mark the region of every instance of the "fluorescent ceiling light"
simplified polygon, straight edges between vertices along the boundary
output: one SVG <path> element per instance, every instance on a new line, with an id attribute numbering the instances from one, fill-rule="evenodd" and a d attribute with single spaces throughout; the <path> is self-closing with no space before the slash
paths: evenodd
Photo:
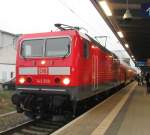
<path id="1" fill-rule="evenodd" d="M 106 1 L 99 1 L 99 4 L 107 16 L 112 16 L 112 13 Z"/>
<path id="2" fill-rule="evenodd" d="M 124 47 L 129 48 L 129 45 L 127 44 L 124 45 L 126 46 Z"/>
<path id="3" fill-rule="evenodd" d="M 123 38 L 124 37 L 122 32 L 120 31 L 116 33 L 118 34 L 120 38 Z"/>

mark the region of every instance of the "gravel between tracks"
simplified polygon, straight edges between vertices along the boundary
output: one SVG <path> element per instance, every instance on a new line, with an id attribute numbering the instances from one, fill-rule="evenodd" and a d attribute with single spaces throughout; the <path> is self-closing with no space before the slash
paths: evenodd
<path id="1" fill-rule="evenodd" d="M 0 114 L 4 114 L 9 112 L 14 111 L 16 110 L 14 105 L 13 105 L 11 101 L 11 97 L 14 92 L 15 91 L 7 90 L 0 90 Z"/>
<path id="2" fill-rule="evenodd" d="M 11 127 L 13 127 L 17 125 L 25 122 L 31 120 L 24 115 L 24 114 L 15 113 L 7 116 L 1 117 L 0 118 L 0 131 L 5 130 Z"/>

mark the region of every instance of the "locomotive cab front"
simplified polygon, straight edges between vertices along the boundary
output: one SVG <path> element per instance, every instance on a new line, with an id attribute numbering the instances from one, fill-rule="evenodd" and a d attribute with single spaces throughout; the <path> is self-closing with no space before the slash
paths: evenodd
<path id="1" fill-rule="evenodd" d="M 24 111 L 29 114 L 42 113 L 45 111 L 54 111 L 54 105 L 56 109 L 61 107 L 70 101 L 76 100 L 71 90 L 69 89 L 73 89 L 77 84 L 77 73 L 74 67 L 76 66 L 73 59 L 75 58 L 74 53 L 75 47 L 77 47 L 75 44 L 75 37 L 76 31 L 68 32 L 55 32 L 40 34 L 36 34 L 24 35 L 19 39 L 18 44 L 17 52 L 16 71 L 16 93 L 12 97 L 12 102 L 16 105 L 18 113 Z"/>
<path id="2" fill-rule="evenodd" d="M 71 41 L 69 37 L 61 37 L 57 38 L 39 39 L 32 39 L 22 41 L 19 50 L 20 48 L 19 60 L 17 64 L 17 81 L 16 83 L 18 87 L 23 85 L 28 87 L 31 85 L 35 87 L 35 89 L 37 85 L 41 86 L 52 86 L 69 85 L 70 82 L 66 84 L 64 80 L 66 80 L 67 77 L 70 81 L 69 76 L 70 78 L 70 73 L 71 63 L 66 62 L 70 59 L 71 47 Z"/>

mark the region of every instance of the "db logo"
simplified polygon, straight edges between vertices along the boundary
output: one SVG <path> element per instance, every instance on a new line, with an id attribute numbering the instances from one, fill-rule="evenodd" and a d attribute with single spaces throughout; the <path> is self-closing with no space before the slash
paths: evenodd
<path id="1" fill-rule="evenodd" d="M 48 74 L 48 69 L 46 67 L 42 67 L 38 69 L 38 73 L 41 74 Z"/>

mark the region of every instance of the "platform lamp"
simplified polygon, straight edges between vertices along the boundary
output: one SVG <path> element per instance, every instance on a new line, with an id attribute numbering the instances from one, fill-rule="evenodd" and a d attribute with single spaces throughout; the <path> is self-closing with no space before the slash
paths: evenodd
<path id="1" fill-rule="evenodd" d="M 126 2 L 126 6 L 127 6 L 126 10 L 123 16 L 123 19 L 126 20 L 131 20 L 133 16 L 132 15 L 129 9 L 129 1 L 127 0 Z"/>

